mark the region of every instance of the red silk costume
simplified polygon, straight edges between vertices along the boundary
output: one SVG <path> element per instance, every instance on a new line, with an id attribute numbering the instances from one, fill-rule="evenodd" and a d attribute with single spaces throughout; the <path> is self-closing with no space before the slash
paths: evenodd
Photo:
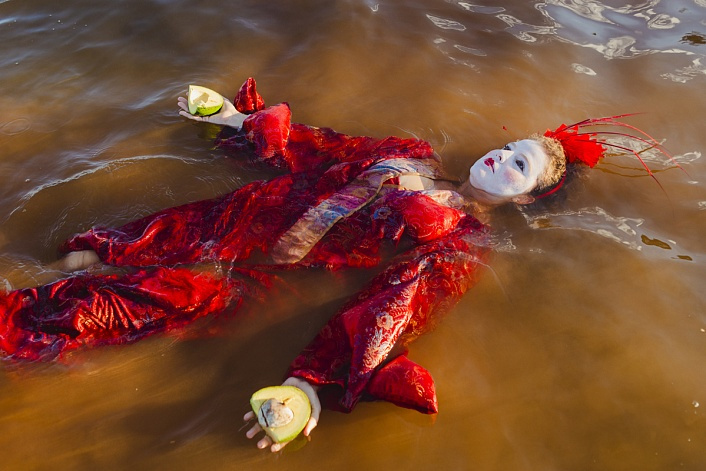
<path id="1" fill-rule="evenodd" d="M 60 251 L 94 250 L 105 264 L 127 268 L 124 275 L 97 275 L 82 273 L 45 286 L 17 290 L 0 296 L 0 348 L 6 356 L 33 360 L 48 360 L 79 346 L 129 342 L 152 333 L 176 328 L 203 316 L 237 308 L 252 291 L 268 284 L 268 269 L 322 267 L 332 270 L 347 267 L 373 267 L 381 262 L 384 245 L 400 251 L 360 294 L 343 307 L 292 363 L 287 374 L 324 386 L 342 410 L 351 410 L 362 396 L 370 396 L 429 413 L 437 412 L 436 395 L 430 373 L 403 355 L 387 358 L 396 344 L 403 346 L 427 329 L 470 287 L 487 251 L 487 227 L 459 209 L 457 194 L 446 191 L 410 191 L 398 189 L 400 175 L 438 176 L 438 161 L 428 143 L 416 139 L 352 137 L 326 129 L 290 123 L 291 114 L 287 103 L 266 108 L 251 78 L 243 86 L 234 102 L 239 111 L 249 114 L 240 131 L 228 129 L 216 143 L 228 153 L 249 156 L 255 160 L 289 172 L 269 180 L 253 182 L 227 195 L 167 209 L 117 228 L 96 228 L 65 241 Z M 216 273 L 196 269 L 201 265 L 215 262 L 225 268 Z"/>

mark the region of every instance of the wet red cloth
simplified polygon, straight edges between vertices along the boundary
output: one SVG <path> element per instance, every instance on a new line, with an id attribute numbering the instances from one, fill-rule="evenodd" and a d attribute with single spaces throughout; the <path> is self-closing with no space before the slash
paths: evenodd
<path id="1" fill-rule="evenodd" d="M 351 410 L 366 392 L 386 400 L 400 395 L 408 387 L 402 384 L 383 387 L 375 377 L 396 344 L 406 345 L 421 334 L 433 328 L 443 315 L 473 283 L 478 266 L 484 262 L 488 248 L 476 244 L 483 233 L 483 226 L 470 216 L 464 216 L 453 230 L 433 241 L 420 245 L 395 259 L 387 269 L 371 281 L 363 291 L 340 310 L 292 363 L 289 374 L 303 378 L 316 385 L 336 385 L 339 389 L 339 404 L 343 410 Z M 431 405 L 425 396 L 420 401 L 408 396 L 406 406 L 429 412 L 436 412 L 436 400 Z M 420 377 L 416 365 L 407 374 L 411 377 Z M 433 388 L 426 384 L 425 389 L 431 392 Z M 402 403 L 398 396 L 394 402 Z"/>
<path id="2" fill-rule="evenodd" d="M 197 274 L 188 269 L 157 267 L 153 269 L 143 269 L 127 275 L 84 275 L 72 277 L 41 287 L 17 290 L 0 297 L 0 349 L 16 358 L 34 360 L 51 359 L 59 354 L 83 345 L 124 343 L 153 332 L 169 330 L 180 327 L 208 314 L 222 312 L 231 301 L 240 299 L 245 286 L 242 282 L 228 278 L 217 278 L 207 273 Z"/>
<path id="3" fill-rule="evenodd" d="M 63 243 L 62 252 L 94 249 L 105 264 L 135 268 L 128 275 L 101 275 L 79 274 L 49 285 L 16 291 L 0 296 L 0 348 L 9 356 L 34 360 L 48 359 L 84 344 L 122 343 L 183 325 L 201 317 L 235 308 L 249 295 L 251 280 L 267 284 L 267 275 L 255 268 L 268 260 L 274 245 L 308 211 L 337 194 L 375 165 L 400 158 L 435 161 L 436 157 L 428 143 L 416 139 L 352 137 L 328 129 L 292 124 L 288 104 L 266 107 L 250 78 L 233 101 L 241 111 L 251 113 L 240 131 L 226 130 L 216 143 L 231 155 L 245 155 L 260 163 L 289 171 L 268 181 L 255 181 L 227 195 L 163 210 L 117 228 L 94 228 Z M 428 372 L 405 357 L 388 358 L 395 344 L 405 344 L 434 325 L 440 317 L 474 281 L 474 273 L 488 251 L 483 242 L 488 230 L 470 215 L 444 205 L 420 192 L 392 191 L 380 195 L 334 224 L 302 259 L 283 268 L 312 267 L 370 267 L 381 263 L 383 245 L 394 247 L 405 239 L 412 248 L 394 257 L 387 268 L 337 314 L 293 362 L 289 374 L 329 387 L 342 410 L 351 410 L 363 396 L 376 397 L 425 412 L 437 412 L 434 384 Z M 199 273 L 182 265 L 215 261 L 235 268 L 228 273 L 245 273 L 245 277 Z"/>
<path id="4" fill-rule="evenodd" d="M 399 406 L 414 409 L 424 413 L 438 413 L 438 406 L 435 385 L 431 376 L 427 370 L 408 359 L 406 355 L 399 355 L 391 361 L 377 370 L 366 389 L 373 396 L 379 399 L 383 399 Z"/>

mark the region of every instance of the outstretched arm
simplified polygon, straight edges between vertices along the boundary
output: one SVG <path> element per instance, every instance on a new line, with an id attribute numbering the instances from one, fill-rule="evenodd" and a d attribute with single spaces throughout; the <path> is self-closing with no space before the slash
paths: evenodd
<path id="1" fill-rule="evenodd" d="M 400 348 L 420 334 L 433 328 L 440 318 L 475 281 L 477 268 L 483 264 L 488 248 L 482 245 L 485 238 L 484 228 L 473 217 L 465 216 L 452 231 L 442 237 L 420 245 L 404 253 L 336 314 L 292 363 L 288 374 L 328 388 L 343 410 L 351 411 L 362 396 L 366 394 L 427 413 L 435 413 L 437 409 L 433 383 L 428 372 L 405 357 L 397 357 Z"/>
<path id="2" fill-rule="evenodd" d="M 381 160 L 389 158 L 434 158 L 434 154 L 429 144 L 418 139 L 354 137 L 339 133 L 328 128 L 317 128 L 291 122 L 291 110 L 286 102 L 268 107 L 257 91 L 255 80 L 250 77 L 241 87 L 233 102 L 225 100 L 223 108 L 219 113 L 206 117 L 196 117 L 189 113 L 186 99 L 179 97 L 178 102 L 181 115 L 192 120 L 226 126 L 240 131 L 234 135 L 225 132 L 215 141 L 218 147 L 236 152 L 246 150 L 254 153 L 256 160 L 274 167 L 296 172 L 314 169 L 320 166 L 340 162 L 350 162 L 373 159 Z"/>
<path id="3" fill-rule="evenodd" d="M 311 405 L 311 413 L 310 418 L 302 432 L 307 438 L 317 425 L 321 411 L 321 407 L 317 392 L 319 387 L 313 385 L 302 379 L 294 377 L 290 377 L 281 385 L 286 386 L 294 386 L 302 390 L 307 396 Z M 257 442 L 257 447 L 261 449 L 270 447 L 271 451 L 275 452 L 279 451 L 286 446 L 289 442 L 279 443 L 273 443 L 270 437 L 266 435 Z M 252 439 L 264 429 L 256 422 L 246 433 L 247 438 Z M 244 415 L 244 421 L 249 422 L 256 418 L 255 413 L 251 411 Z"/>

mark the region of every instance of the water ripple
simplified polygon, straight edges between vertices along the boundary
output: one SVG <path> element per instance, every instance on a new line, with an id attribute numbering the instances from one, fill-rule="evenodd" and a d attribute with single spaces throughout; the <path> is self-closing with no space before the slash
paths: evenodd
<path id="1" fill-rule="evenodd" d="M 682 38 L 690 32 L 698 30 L 703 24 L 704 12 L 698 10 L 702 5 L 682 1 L 664 2 L 653 0 L 636 5 L 628 5 L 621 7 L 613 7 L 597 2 L 583 2 L 564 0 L 549 0 L 536 6 L 547 18 L 555 24 L 558 38 L 577 45 L 594 49 L 609 59 L 618 58 L 627 58 L 654 53 L 677 53 L 692 54 L 697 52 L 691 44 L 684 44 Z"/>
<path id="2" fill-rule="evenodd" d="M 533 229 L 552 229 L 575 230 L 590 232 L 623 244 L 630 248 L 638 251 L 642 250 L 641 237 L 639 233 L 639 227 L 644 223 L 644 219 L 638 218 L 616 217 L 599 207 L 587 208 L 535 215 L 524 211 L 522 213 L 529 227 Z"/>
<path id="3" fill-rule="evenodd" d="M 0 126 L 0 133 L 7 135 L 16 135 L 26 131 L 31 128 L 31 121 L 26 118 L 17 118 L 6 123 Z"/>
<path id="4" fill-rule="evenodd" d="M 441 18 L 427 14 L 427 18 L 436 26 L 442 29 L 447 30 L 465 31 L 466 27 L 462 24 L 456 21 L 448 19 Z"/>
<path id="5" fill-rule="evenodd" d="M 479 32 L 491 32 L 497 28 L 478 29 L 482 24 L 486 28 L 492 23 L 479 17 L 481 15 L 499 20 L 505 24 L 504 31 L 526 43 L 538 43 L 543 37 L 594 50 L 608 60 L 635 58 L 652 54 L 676 54 L 696 57 L 691 64 L 669 71 L 660 71 L 661 77 L 681 84 L 706 73 L 702 65 L 704 54 L 706 15 L 706 0 L 675 0 L 671 1 L 649 0 L 631 4 L 612 6 L 609 2 L 580 0 L 548 0 L 528 6 L 506 5 L 502 7 L 478 5 L 461 1 L 453 2 L 460 11 L 426 16 L 438 29 L 463 32 L 462 39 L 446 37 L 436 39 L 435 44 L 439 45 L 449 41 L 449 46 L 465 54 L 494 57 L 493 46 L 479 41 Z M 439 46 L 440 51 L 455 63 L 459 63 L 477 70 L 477 62 L 455 55 L 453 50 Z M 597 71 L 581 65 L 572 64 L 575 73 L 597 76 Z"/>
<path id="6" fill-rule="evenodd" d="M 498 14 L 504 12 L 506 8 L 500 7 L 486 6 L 476 5 L 464 2 L 457 3 L 463 8 L 468 11 L 476 13 L 492 15 Z"/>
<path id="7" fill-rule="evenodd" d="M 577 73 L 593 76 L 597 75 L 595 71 L 592 69 L 586 66 L 577 63 L 573 63 L 572 65 L 571 63 L 572 70 Z"/>
<path id="8" fill-rule="evenodd" d="M 694 59 L 690 65 L 682 68 L 677 69 L 673 72 L 662 74 L 662 77 L 679 83 L 684 83 L 698 76 L 706 75 L 706 67 L 701 63 L 701 59 Z"/>
<path id="9" fill-rule="evenodd" d="M 529 227 L 537 230 L 558 229 L 563 230 L 588 232 L 618 243 L 632 250 L 643 252 L 643 249 L 660 249 L 657 251 L 650 251 L 651 256 L 690 261 L 694 260 L 693 256 L 675 252 L 679 247 L 677 241 L 658 236 L 650 236 L 641 227 L 646 221 L 641 218 L 634 218 L 614 216 L 599 207 L 580 209 L 538 214 L 533 214 L 529 211 L 521 211 Z"/>
<path id="10" fill-rule="evenodd" d="M 557 30 L 555 26 L 537 26 L 525 23 L 519 19 L 509 14 L 501 14 L 496 17 L 508 25 L 508 31 L 519 39 L 525 42 L 533 42 L 537 41 L 536 35 L 553 35 L 557 33 Z"/>

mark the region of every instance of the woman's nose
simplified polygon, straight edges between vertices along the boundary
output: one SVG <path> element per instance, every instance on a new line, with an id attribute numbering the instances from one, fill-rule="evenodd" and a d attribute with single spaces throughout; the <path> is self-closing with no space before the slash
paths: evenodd
<path id="1" fill-rule="evenodd" d="M 500 152 L 498 154 L 498 162 L 501 163 L 508 159 L 512 154 L 514 152 L 505 150 L 500 150 Z"/>

